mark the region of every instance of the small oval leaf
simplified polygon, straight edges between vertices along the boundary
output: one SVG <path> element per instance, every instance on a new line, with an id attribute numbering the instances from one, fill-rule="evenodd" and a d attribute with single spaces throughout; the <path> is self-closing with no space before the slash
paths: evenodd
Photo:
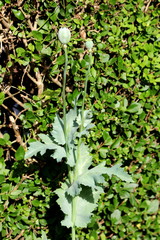
<path id="1" fill-rule="evenodd" d="M 15 158 L 18 160 L 20 160 L 24 159 L 25 151 L 23 147 L 21 145 L 17 150 L 15 154 Z"/>
<path id="2" fill-rule="evenodd" d="M 12 11 L 16 18 L 20 20 L 24 20 L 25 18 L 23 14 L 20 10 L 12 9 Z"/>

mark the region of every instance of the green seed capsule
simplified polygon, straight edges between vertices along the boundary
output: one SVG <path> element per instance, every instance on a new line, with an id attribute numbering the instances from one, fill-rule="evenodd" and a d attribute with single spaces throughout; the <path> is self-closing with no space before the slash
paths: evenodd
<path id="1" fill-rule="evenodd" d="M 58 32 L 58 36 L 59 40 L 62 44 L 67 44 L 70 40 L 71 36 L 71 33 L 69 29 L 65 27 L 61 28 L 60 28 Z"/>

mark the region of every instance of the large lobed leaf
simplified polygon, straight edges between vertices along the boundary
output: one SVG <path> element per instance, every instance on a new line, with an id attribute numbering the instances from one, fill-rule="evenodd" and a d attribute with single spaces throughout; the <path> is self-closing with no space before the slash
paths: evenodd
<path id="1" fill-rule="evenodd" d="M 66 158 L 66 152 L 64 147 L 57 145 L 56 146 L 54 153 L 50 156 L 57 160 L 57 162 L 59 162 L 64 158 Z"/>
<path id="2" fill-rule="evenodd" d="M 67 124 L 66 122 L 67 133 L 66 140 L 68 145 L 74 142 L 75 136 L 76 131 L 77 133 L 78 125 L 76 121 L 77 117 L 77 109 L 75 108 L 73 109 L 71 109 L 66 115 L 66 120 Z"/>
<path id="3" fill-rule="evenodd" d="M 80 137 L 84 135 L 88 136 L 89 132 L 89 130 L 95 126 L 92 122 L 92 111 L 90 110 L 85 110 L 84 113 L 84 121 L 83 130 L 81 132 L 77 133 L 77 137 Z M 79 112 L 76 122 L 77 120 L 78 125 L 80 126 L 82 121 L 82 117 L 81 112 L 80 110 Z"/>
<path id="4" fill-rule="evenodd" d="M 69 146 L 68 152 L 66 157 L 67 163 L 70 167 L 74 167 L 75 165 L 76 160 L 75 156 L 76 158 L 75 151 L 75 146 L 72 142 L 72 144 L 69 144 L 68 148 Z"/>
<path id="5" fill-rule="evenodd" d="M 57 160 L 57 162 L 59 162 L 63 159 L 62 158 L 66 157 L 66 153 L 64 147 L 57 145 L 59 144 L 54 143 L 52 139 L 47 135 L 43 134 L 39 134 L 38 136 L 40 137 L 43 142 L 43 143 L 39 141 L 31 142 L 29 147 L 28 150 L 25 155 L 25 159 L 29 158 L 33 156 L 36 156 L 38 152 L 39 153 L 42 155 L 48 150 L 53 150 L 54 152 L 51 156 Z"/>
<path id="6" fill-rule="evenodd" d="M 82 127 L 86 128 L 89 124 L 90 125 L 92 121 L 92 111 L 90 110 L 84 110 L 84 126 Z M 82 119 L 81 110 L 79 110 L 79 115 L 78 113 L 77 121 L 78 125 L 81 125 Z"/>
<path id="7" fill-rule="evenodd" d="M 54 143 L 50 144 L 46 144 L 42 143 L 39 141 L 34 141 L 36 142 L 31 142 L 29 147 L 28 150 L 25 155 L 25 159 L 29 158 L 33 156 L 36 156 L 38 152 L 39 153 L 42 155 L 45 154 L 46 150 L 49 149 L 55 149 L 55 147 L 56 147 Z"/>
<path id="8" fill-rule="evenodd" d="M 76 196 L 74 200 L 76 204 L 76 209 L 75 223 L 76 227 L 87 227 L 87 225 L 90 221 L 91 216 L 94 209 L 96 208 L 97 204 L 96 204 L 99 197 L 103 190 L 101 187 L 97 187 L 97 189 L 95 190 L 91 190 L 91 188 L 84 186 L 83 185 L 81 193 L 77 196 Z M 64 220 L 61 222 L 63 226 L 69 227 L 68 228 L 73 226 L 72 215 L 72 200 L 71 196 L 66 193 L 67 188 L 68 188 L 67 184 L 63 184 L 62 188 L 55 191 L 59 198 L 58 198 L 57 202 L 60 206 L 61 210 L 64 212 L 65 216 Z"/>
<path id="9" fill-rule="evenodd" d="M 90 187 L 93 191 L 97 190 L 98 186 L 98 184 L 103 183 L 105 182 L 103 175 L 104 174 L 106 173 L 106 168 L 104 166 L 105 163 L 102 163 L 97 166 L 91 169 L 87 170 L 82 174 L 77 177 L 77 181 L 76 179 L 69 187 L 68 186 L 67 193 L 73 197 L 74 197 L 80 193 L 81 191 L 83 186 L 85 186 Z"/>
<path id="10" fill-rule="evenodd" d="M 51 134 L 56 142 L 57 143 L 61 145 L 64 145 L 65 143 L 64 127 L 63 121 L 58 115 L 58 113 L 55 117 L 55 119 L 53 125 L 53 131 L 52 129 Z"/>
<path id="11" fill-rule="evenodd" d="M 92 159 L 88 148 L 83 142 L 78 149 L 78 146 L 76 150 L 77 160 L 77 167 L 76 165 L 77 170 L 77 174 L 76 178 L 72 184 L 68 187 L 67 192 L 67 193 L 73 197 L 77 196 L 81 191 L 82 185 L 87 186 L 93 189 L 94 191 L 97 187 L 97 183 L 98 184 L 104 183 L 105 179 L 104 179 L 103 175 L 106 174 L 111 177 L 114 175 L 118 177 L 122 180 L 128 182 L 133 182 L 132 178 L 131 177 L 128 173 L 124 171 L 124 169 L 120 167 L 122 165 L 118 164 L 110 168 L 105 167 L 105 162 L 103 162 L 97 166 L 90 169 L 89 170 L 90 165 L 91 167 Z"/>
<path id="12" fill-rule="evenodd" d="M 64 126 L 63 119 L 61 119 L 57 114 L 53 125 L 53 129 L 51 132 L 52 138 L 47 135 L 43 134 L 42 134 L 37 135 L 40 137 L 43 142 L 43 143 L 39 142 L 41 141 L 31 142 L 27 152 L 26 153 L 25 158 L 30 158 L 28 157 L 36 156 L 39 152 L 42 156 L 46 151 L 47 149 L 52 150 L 54 150 L 54 152 L 51 156 L 57 160 L 57 162 L 61 161 L 62 159 L 67 157 L 67 163 L 72 168 L 75 164 L 75 144 L 74 146 L 75 132 L 77 131 L 78 125 L 76 122 L 77 115 L 77 111 L 76 109 L 72 109 L 67 113 L 66 118 L 67 126 L 67 135 L 65 139 L 64 130 Z M 67 145 L 67 155 L 66 157 L 66 152 L 65 148 Z"/>
<path id="13" fill-rule="evenodd" d="M 90 167 L 92 163 L 92 159 L 88 146 L 83 143 L 81 143 L 81 144 L 78 148 L 78 145 L 76 151 L 77 163 L 78 175 L 81 175 L 82 174 Z"/>
<path id="14" fill-rule="evenodd" d="M 118 176 L 121 180 L 129 182 L 133 182 L 131 176 L 125 172 L 123 168 L 118 164 L 113 167 L 109 168 L 104 167 L 105 163 L 102 163 L 97 166 L 91 169 L 86 170 L 83 174 L 79 175 L 77 179 L 70 185 L 68 181 L 62 184 L 62 188 L 58 189 L 55 191 L 59 198 L 58 198 L 57 202 L 65 215 L 64 219 L 61 224 L 67 227 L 72 227 L 74 223 L 76 227 L 87 227 L 87 225 L 90 221 L 91 216 L 93 211 L 97 205 L 97 202 L 99 198 L 101 193 L 103 193 L 103 188 L 99 184 L 104 182 L 103 174 L 108 174 L 111 178 L 112 174 Z M 75 203 L 76 216 L 72 216 L 73 206 L 73 200 Z M 76 221 L 73 223 L 73 219 Z M 84 170 L 84 165 L 83 168 Z"/>
<path id="15" fill-rule="evenodd" d="M 77 132 L 78 124 L 76 123 L 77 113 L 76 107 L 75 109 L 71 109 L 66 115 L 66 137 L 64 134 L 64 123 L 63 119 L 60 118 L 58 114 L 56 116 L 53 125 L 53 130 L 51 132 L 52 137 L 54 138 L 55 142 L 61 145 L 69 144 L 74 141 L 75 135 L 76 130 Z"/>
<path id="16" fill-rule="evenodd" d="M 114 165 L 114 166 L 110 168 L 106 168 L 106 173 L 109 177 L 113 177 L 111 176 L 114 175 L 121 179 L 123 181 L 130 182 L 134 182 L 132 178 L 128 173 L 124 171 L 124 168 L 121 168 L 121 164 L 118 164 Z"/>

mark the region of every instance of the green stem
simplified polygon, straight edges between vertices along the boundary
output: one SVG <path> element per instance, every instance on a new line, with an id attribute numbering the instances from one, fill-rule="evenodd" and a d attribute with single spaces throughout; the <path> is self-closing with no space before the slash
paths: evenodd
<path id="1" fill-rule="evenodd" d="M 81 117 L 80 134 L 83 131 L 84 127 L 84 119 L 85 102 L 87 92 L 88 82 L 90 74 L 91 62 L 91 58 L 92 56 L 90 52 L 89 59 L 90 57 L 89 61 L 88 70 L 87 69 L 85 84 L 83 97 L 82 104 L 81 113 Z M 76 229 L 75 225 L 76 215 L 76 198 L 75 196 L 72 200 L 72 224 L 73 222 L 72 231 L 72 240 L 75 240 L 75 233 Z M 80 156 L 81 152 L 80 154 L 80 147 L 82 140 L 82 138 L 80 137 L 78 142 L 77 151 L 76 162 L 74 174 L 74 182 L 77 179 L 78 175 L 78 163 Z"/>
<path id="2" fill-rule="evenodd" d="M 90 51 L 89 56 L 89 61 L 88 70 L 86 76 L 85 84 L 83 98 L 82 102 L 81 115 L 81 121 L 80 132 L 83 131 L 84 125 L 84 110 L 86 95 L 87 93 L 88 81 L 90 73 L 91 63 L 90 64 L 91 60 L 91 58 L 92 56 Z"/>
<path id="3" fill-rule="evenodd" d="M 76 231 L 75 224 L 72 228 L 72 240 L 75 240 L 76 238 Z M 73 198 L 73 200 L 74 200 L 74 199 Z"/>
<path id="4" fill-rule="evenodd" d="M 67 45 L 64 44 L 65 60 L 65 64 L 63 76 L 63 81 L 62 92 L 63 108 L 63 117 L 64 129 L 64 133 L 66 142 L 65 146 L 66 154 L 66 158 L 68 158 L 69 151 L 67 141 L 67 128 L 66 111 L 66 89 L 65 91 L 66 85 L 66 77 L 68 62 L 68 56 L 67 49 Z M 70 183 L 72 183 L 73 179 L 70 166 L 68 166 L 68 174 Z M 75 240 L 75 224 L 72 228 L 72 240 Z M 74 204 L 75 206 L 75 200 L 73 197 L 72 202 L 72 209 L 75 209 Z M 74 215 L 72 210 L 72 216 Z M 73 222 L 75 222 L 74 219 Z"/>
<path id="5" fill-rule="evenodd" d="M 64 132 L 65 138 L 67 138 L 67 134 L 66 123 L 66 94 L 65 90 L 66 86 L 66 77 L 68 62 L 67 46 L 68 45 L 64 45 L 65 59 L 65 64 L 63 76 L 63 87 L 62 91 L 63 107 L 63 116 L 64 128 Z"/>
<path id="6" fill-rule="evenodd" d="M 68 63 L 68 59 L 67 46 L 68 45 L 64 44 L 65 60 L 65 64 L 63 76 L 63 87 L 62 91 L 63 107 L 63 116 L 64 130 L 65 142 L 66 142 L 65 146 L 66 154 L 66 158 L 68 158 L 69 151 L 68 147 L 67 138 L 67 127 L 66 112 L 66 104 L 67 106 L 66 99 L 66 76 Z M 73 178 L 71 173 L 71 169 L 69 165 L 68 168 L 69 181 L 72 182 L 72 178 Z"/>
<path id="7" fill-rule="evenodd" d="M 81 114 L 81 118 L 80 133 L 83 131 L 84 127 L 84 122 L 85 118 L 84 120 L 85 101 L 87 92 L 88 82 L 90 74 L 91 63 L 91 59 L 92 55 L 90 51 L 89 55 L 89 59 L 88 70 L 87 69 L 85 84 L 83 98 L 82 103 Z M 77 149 L 76 164 L 74 174 L 74 181 L 77 178 L 78 174 L 78 161 L 80 157 L 80 147 L 82 140 L 82 139 L 80 136 L 78 143 Z"/>
<path id="8" fill-rule="evenodd" d="M 85 121 L 84 117 L 85 107 L 85 103 L 87 92 L 88 82 L 90 74 L 91 64 L 91 59 L 92 55 L 90 51 L 89 55 L 89 59 L 88 68 L 86 75 L 86 77 L 84 91 L 82 103 L 81 114 L 81 121 L 80 130 L 80 134 L 83 131 L 84 127 L 84 121 Z M 78 143 L 78 150 L 77 159 L 79 159 L 80 155 L 80 147 L 82 140 L 82 139 L 80 136 Z M 77 176 L 78 172 L 78 169 L 76 169 L 75 173 Z"/>

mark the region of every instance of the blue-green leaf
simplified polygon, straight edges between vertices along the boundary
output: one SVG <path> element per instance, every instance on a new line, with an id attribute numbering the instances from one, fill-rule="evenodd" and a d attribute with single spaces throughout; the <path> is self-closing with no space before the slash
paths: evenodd
<path id="1" fill-rule="evenodd" d="M 97 199 L 98 201 L 100 195 L 103 191 L 104 190 L 100 187 L 96 187 L 98 188 L 96 190 L 92 190 L 92 189 L 88 187 L 82 186 L 82 190 L 78 197 L 77 195 L 74 200 L 75 200 L 75 206 L 76 210 L 75 223 L 76 227 L 87 227 L 87 224 L 90 222 L 92 213 L 95 208 L 97 205 Z M 65 219 L 61 222 L 63 226 L 69 227 L 68 228 L 73 226 L 72 215 L 72 200 L 71 196 L 67 195 L 66 192 L 68 186 L 67 184 L 63 184 L 61 189 L 58 189 L 55 191 L 59 198 L 58 198 L 57 202 L 65 215 Z"/>
<path id="2" fill-rule="evenodd" d="M 34 141 L 36 142 L 31 142 L 29 147 L 28 150 L 25 155 L 25 159 L 29 158 L 33 156 L 36 156 L 38 152 L 39 153 L 42 155 L 46 152 L 47 149 L 54 150 L 52 149 L 56 149 L 57 145 L 52 142 L 53 143 L 46 144 L 42 143 L 39 141 Z"/>
<path id="3" fill-rule="evenodd" d="M 106 170 L 106 168 L 104 166 L 105 163 L 102 163 L 97 166 L 91 169 L 87 170 L 83 173 L 77 177 L 77 181 L 76 179 L 71 186 L 67 189 L 67 193 L 73 197 L 74 197 L 81 192 L 82 185 L 85 186 L 87 186 L 95 190 L 97 189 L 99 183 L 104 183 L 104 177 L 101 175 L 105 174 Z"/>
<path id="4" fill-rule="evenodd" d="M 44 144 L 38 141 L 34 142 L 31 142 L 29 147 L 28 150 L 25 155 L 25 159 L 29 158 L 33 156 L 36 156 L 38 152 L 41 152 L 43 155 L 46 151 L 46 148 Z"/>
<path id="5" fill-rule="evenodd" d="M 118 164 L 114 165 L 114 166 L 110 168 L 106 168 L 106 173 L 109 177 L 113 177 L 111 176 L 114 175 L 121 179 L 123 181 L 130 182 L 134 182 L 132 178 L 128 173 L 124 171 L 124 169 L 120 167 L 121 165 L 119 164 Z"/>
<path id="6" fill-rule="evenodd" d="M 84 113 L 84 124 L 82 132 L 81 131 L 78 135 L 77 133 L 77 136 L 80 137 L 83 135 L 88 135 L 89 131 L 88 130 L 94 127 L 94 124 L 92 124 L 92 111 L 88 110 L 85 110 Z M 81 111 L 80 110 L 77 118 L 77 122 L 80 127 L 82 120 L 82 118 Z"/>
<path id="7" fill-rule="evenodd" d="M 91 165 L 92 161 L 92 159 L 88 146 L 87 146 L 83 143 L 82 143 L 79 148 L 79 154 L 80 152 L 79 156 L 77 151 L 76 153 L 78 156 L 77 164 L 78 174 L 79 175 L 83 174 L 84 172 L 88 170 L 88 169 Z"/>
<path id="8" fill-rule="evenodd" d="M 79 148 L 79 149 L 80 150 L 76 149 L 75 155 L 79 156 L 78 157 L 77 162 L 77 179 L 68 187 L 67 192 L 69 194 L 73 197 L 80 193 L 81 189 L 81 185 L 87 186 L 92 188 L 93 189 L 97 189 L 97 185 L 98 183 L 102 183 L 104 182 L 104 178 L 102 175 L 106 173 L 107 168 L 103 165 L 105 165 L 105 162 L 104 162 L 93 168 L 89 169 L 89 166 L 90 168 L 92 162 L 92 158 L 89 151 L 88 147 L 83 143 L 82 143 Z M 78 155 L 78 150 L 81 153 Z"/>
<path id="9" fill-rule="evenodd" d="M 69 147 L 69 149 L 67 157 L 67 164 L 71 167 L 75 166 L 76 159 L 74 158 L 76 157 L 75 154 L 75 148 L 74 144 L 70 144 Z"/>
<path id="10" fill-rule="evenodd" d="M 56 142 L 61 145 L 64 145 L 65 143 L 64 129 L 64 125 L 62 119 L 57 115 L 56 114 L 55 120 L 53 126 L 53 131 L 52 129 L 51 134 Z"/>
<path id="11" fill-rule="evenodd" d="M 52 54 L 52 49 L 49 47 L 47 47 L 44 45 L 41 51 L 41 53 L 46 55 L 51 56 Z"/>
<path id="12" fill-rule="evenodd" d="M 38 134 L 38 135 L 45 144 L 53 144 L 53 142 L 49 136 L 44 134 Z"/>
<path id="13" fill-rule="evenodd" d="M 80 183 L 80 184 L 91 187 L 91 188 L 95 188 L 96 190 L 97 186 L 96 183 L 104 183 L 104 177 L 101 175 L 105 174 L 106 171 L 105 162 L 103 162 L 93 168 L 90 169 L 85 172 L 81 175 L 80 175 L 78 179 Z"/>
<path id="14" fill-rule="evenodd" d="M 57 162 L 59 162 L 63 159 L 61 158 L 66 158 L 66 152 L 64 147 L 57 145 L 56 144 L 55 150 L 53 154 L 50 156 L 57 160 Z"/>
<path id="15" fill-rule="evenodd" d="M 66 138 L 67 140 L 67 144 L 72 143 L 75 138 L 75 134 L 78 128 L 78 124 L 76 122 L 77 115 L 77 111 L 75 107 L 74 109 L 71 109 L 66 115 L 66 120 L 67 124 L 66 122 L 67 134 Z"/>

